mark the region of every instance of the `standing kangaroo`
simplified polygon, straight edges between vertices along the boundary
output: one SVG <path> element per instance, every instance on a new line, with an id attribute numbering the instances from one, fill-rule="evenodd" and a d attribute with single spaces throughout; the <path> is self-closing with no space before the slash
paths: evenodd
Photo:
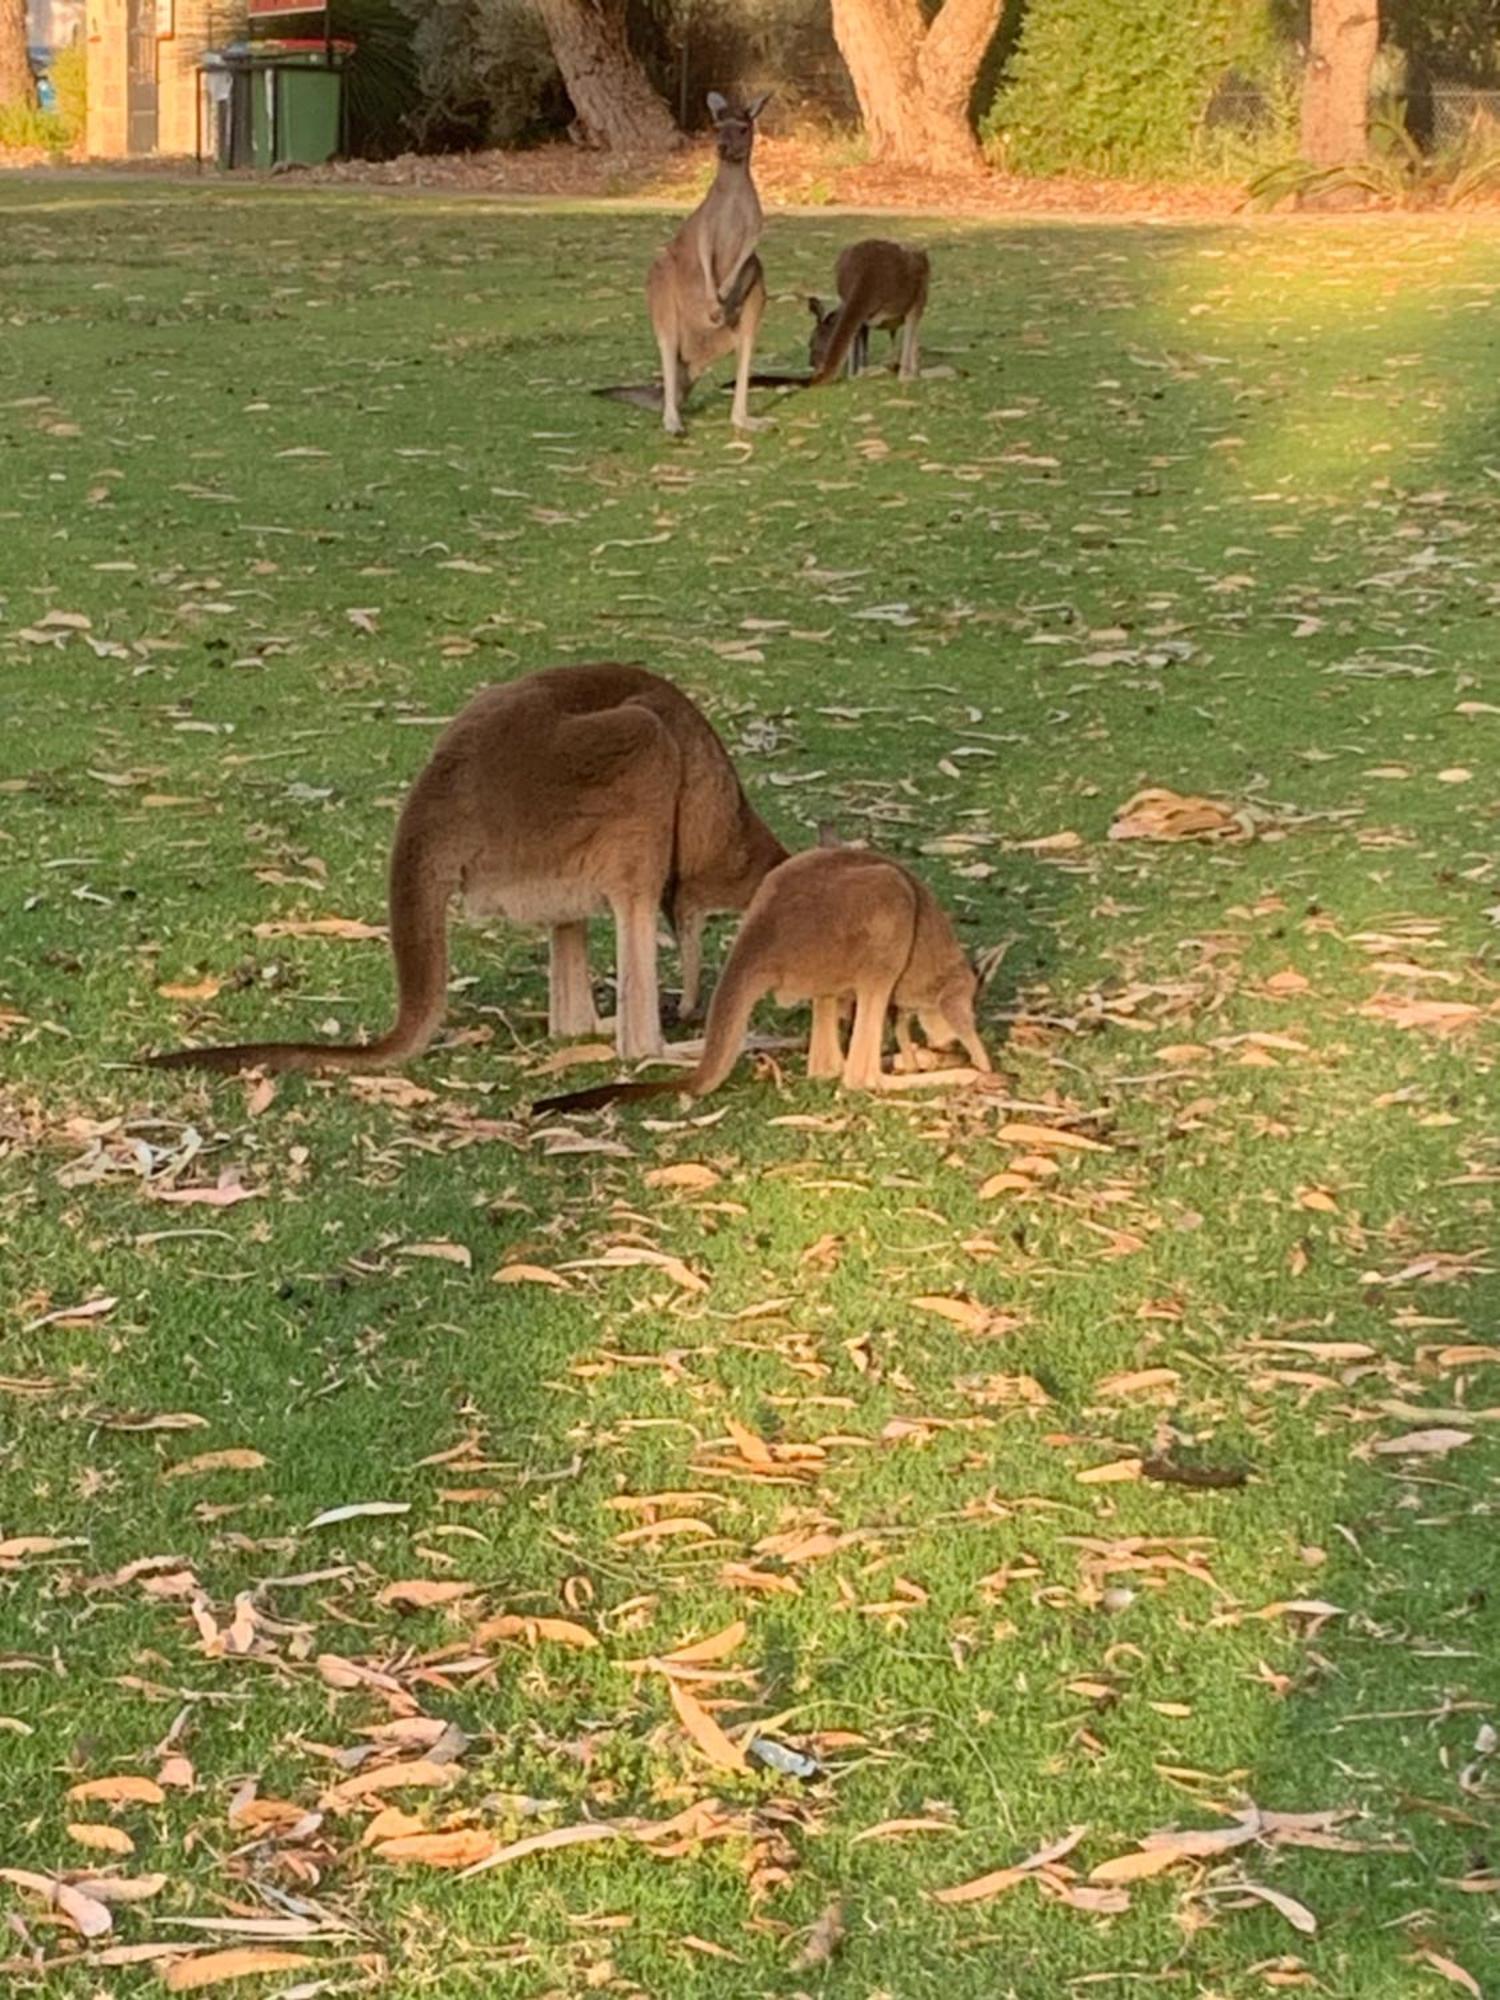
<path id="1" fill-rule="evenodd" d="M 764 877 L 749 906 L 713 995 L 700 1062 L 687 1078 L 613 1084 L 541 1100 L 534 1111 L 593 1109 L 612 1102 L 682 1091 L 701 1098 L 724 1082 L 741 1052 L 753 1008 L 770 991 L 783 1004 L 811 1000 L 812 1020 L 807 1072 L 813 1078 L 841 1077 L 846 1089 L 879 1088 L 884 1028 L 889 1008 L 896 1008 L 898 1046 L 911 1053 L 910 1018 L 914 1014 L 933 1047 L 961 1043 L 976 1068 L 987 1073 L 992 1067 L 975 1025 L 974 1003 L 978 980 L 939 904 L 925 884 L 897 863 L 874 852 L 821 845 L 788 859 Z M 840 1017 L 850 996 L 855 1010 L 847 1054 L 841 1049 Z"/>
<path id="2" fill-rule="evenodd" d="M 739 430 L 760 429 L 764 421 L 749 417 L 747 399 L 754 342 L 767 303 L 764 276 L 756 251 L 764 216 L 749 168 L 757 120 L 768 98 L 763 95 L 743 110 L 732 110 L 721 95 L 711 92 L 707 101 L 714 120 L 719 165 L 710 191 L 651 264 L 646 283 L 647 302 L 661 360 L 663 427 L 673 435 L 682 432 L 681 404 L 695 379 L 733 347 L 738 355 L 731 423 Z"/>
<path id="3" fill-rule="evenodd" d="M 839 306 L 827 307 L 815 296 L 807 301 L 816 323 L 810 339 L 811 386 L 827 386 L 843 368 L 852 376 L 860 372 L 866 363 L 870 326 L 877 326 L 901 338 L 899 376 L 906 381 L 918 375 L 918 330 L 927 302 L 931 264 L 926 252 L 883 239 L 865 239 L 843 250 L 835 267 Z"/>
<path id="4" fill-rule="evenodd" d="M 471 913 L 550 927 L 549 1032 L 585 1035 L 596 1028 L 587 957 L 587 918 L 607 908 L 614 917 L 617 948 L 617 1043 L 622 1059 L 652 1054 L 660 1048 L 655 926 L 663 909 L 679 935 L 685 1015 L 697 1008 L 703 922 L 710 913 L 742 910 L 786 851 L 749 804 L 719 736 L 691 700 L 670 682 L 635 666 L 597 664 L 556 667 L 480 691 L 446 727 L 408 794 L 397 825 L 389 869 L 389 929 L 398 993 L 397 1019 L 388 1032 L 369 1044 L 263 1043 L 176 1050 L 150 1059 L 157 1066 L 227 1072 L 254 1065 L 271 1070 L 372 1069 L 400 1062 L 426 1048 L 446 1012 L 448 903 L 457 891 Z"/>

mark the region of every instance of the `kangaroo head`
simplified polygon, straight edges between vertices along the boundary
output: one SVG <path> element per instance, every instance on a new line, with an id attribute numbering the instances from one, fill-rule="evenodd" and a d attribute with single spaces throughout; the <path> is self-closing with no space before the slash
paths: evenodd
<path id="1" fill-rule="evenodd" d="M 811 368 L 816 372 L 821 366 L 828 349 L 839 314 L 839 304 L 829 306 L 815 295 L 806 300 L 815 323 L 809 339 L 809 359 Z"/>
<path id="2" fill-rule="evenodd" d="M 955 946 L 955 962 L 943 967 L 941 979 L 930 997 L 925 997 L 915 1010 L 924 1038 L 931 1047 L 940 1049 L 961 1045 L 968 1054 L 974 1067 L 983 1072 L 990 1072 L 991 1063 L 977 1030 L 974 1010 L 979 981 L 967 958 Z"/>
<path id="3" fill-rule="evenodd" d="M 742 108 L 733 108 L 719 92 L 709 92 L 707 102 L 714 124 L 716 146 L 720 160 L 729 164 L 746 164 L 750 159 L 755 133 L 755 124 L 771 93 L 763 93 Z"/>

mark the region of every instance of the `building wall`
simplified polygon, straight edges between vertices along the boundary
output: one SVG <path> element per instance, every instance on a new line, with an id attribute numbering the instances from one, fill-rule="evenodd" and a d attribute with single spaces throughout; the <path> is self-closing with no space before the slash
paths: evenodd
<path id="1" fill-rule="evenodd" d="M 212 0 L 156 0 L 157 26 L 155 65 L 157 86 L 156 154 L 171 156 L 192 155 L 196 144 L 199 80 L 196 67 L 204 49 L 227 37 L 228 29 L 217 35 Z M 117 159 L 131 157 L 128 27 L 131 0 L 85 0 L 85 28 L 88 78 L 86 149 L 90 158 Z"/>

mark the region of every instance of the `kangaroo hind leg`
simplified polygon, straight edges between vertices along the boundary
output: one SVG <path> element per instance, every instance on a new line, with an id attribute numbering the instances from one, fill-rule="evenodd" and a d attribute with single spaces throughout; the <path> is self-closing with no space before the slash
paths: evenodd
<path id="1" fill-rule="evenodd" d="M 559 1037 L 581 1036 L 596 1032 L 597 1024 L 589 975 L 587 951 L 587 927 L 584 921 L 554 926 L 550 938 L 549 989 L 549 1034 Z"/>
<path id="2" fill-rule="evenodd" d="M 808 1053 L 807 1074 L 810 1079 L 831 1079 L 839 1076 L 844 1063 L 840 1034 L 840 1002 L 835 996 L 815 998 L 812 1004 L 812 1022 Z"/>

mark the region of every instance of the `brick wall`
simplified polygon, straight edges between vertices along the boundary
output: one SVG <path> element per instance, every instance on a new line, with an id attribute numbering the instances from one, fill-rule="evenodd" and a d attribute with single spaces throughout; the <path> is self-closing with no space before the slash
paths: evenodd
<path id="1" fill-rule="evenodd" d="M 169 156 L 190 156 L 195 151 L 199 81 L 196 66 L 204 50 L 230 34 L 223 8 L 216 9 L 210 0 L 160 0 L 158 7 L 158 34 L 155 46 L 157 88 L 156 153 Z M 117 159 L 130 157 L 128 25 L 130 0 L 86 0 L 85 25 L 88 78 L 86 149 L 92 158 Z"/>

